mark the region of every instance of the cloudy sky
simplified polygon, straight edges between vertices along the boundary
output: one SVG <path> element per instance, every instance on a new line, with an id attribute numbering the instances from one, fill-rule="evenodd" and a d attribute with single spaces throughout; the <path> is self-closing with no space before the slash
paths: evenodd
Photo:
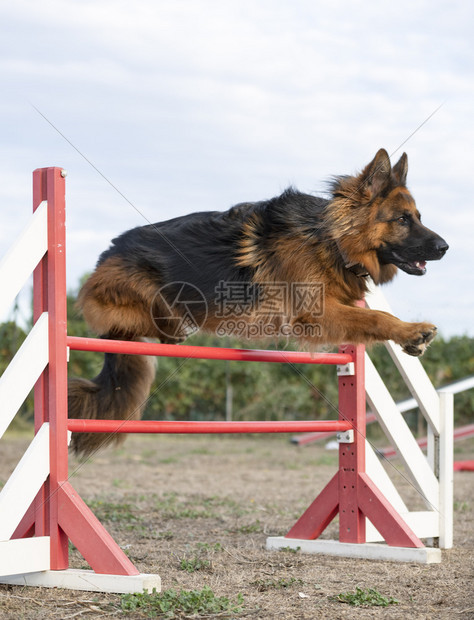
<path id="1" fill-rule="evenodd" d="M 0 4 L 0 171 L 1 254 L 25 224 L 31 209 L 31 171 L 38 167 L 57 165 L 67 169 L 68 265 L 69 288 L 76 288 L 79 277 L 92 269 L 99 253 L 106 248 L 111 237 L 128 228 L 199 210 L 222 210 L 242 200 L 260 200 L 276 195 L 291 183 L 306 192 L 323 192 L 330 175 L 358 171 L 383 145 L 396 160 L 406 149 L 410 167 L 408 182 L 426 224 L 444 236 L 451 246 L 443 261 L 429 264 L 427 276 L 417 278 L 402 274 L 384 291 L 396 313 L 406 319 L 432 319 L 446 336 L 474 332 L 472 323 L 474 303 L 474 208 L 471 193 L 474 164 L 474 67 L 473 48 L 474 4 L 467 0 L 444 2 L 423 0 L 320 2 L 316 0 L 139 0 L 133 3 L 116 0 L 17 0 Z"/>

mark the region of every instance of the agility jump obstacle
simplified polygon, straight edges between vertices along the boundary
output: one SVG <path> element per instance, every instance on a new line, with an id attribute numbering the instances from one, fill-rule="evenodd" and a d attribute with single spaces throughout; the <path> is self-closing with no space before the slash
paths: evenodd
<path id="1" fill-rule="evenodd" d="M 35 437 L 0 494 L 0 582 L 5 583 L 114 592 L 134 592 L 161 587 L 159 575 L 141 575 L 70 484 L 68 477 L 68 443 L 70 432 L 249 433 L 330 431 L 339 433 L 339 470 L 285 537 L 270 537 L 266 548 L 300 547 L 303 552 L 336 554 L 354 557 L 424 562 L 440 562 L 440 549 L 452 547 L 452 394 L 438 396 L 414 359 L 393 348 L 392 352 L 421 407 L 430 425 L 427 461 L 403 421 L 396 418 L 396 407 L 362 346 L 343 345 L 335 354 L 245 350 L 72 338 L 67 336 L 65 257 L 65 172 L 58 168 L 42 168 L 33 173 L 33 216 L 25 231 L 0 264 L 1 311 L 9 306 L 34 271 L 34 326 L 0 380 L 0 438 L 34 384 L 35 398 Z M 217 359 L 262 362 L 329 364 L 337 366 L 339 389 L 339 420 L 325 421 L 251 422 L 202 422 L 67 420 L 67 367 L 68 349 L 90 350 L 203 359 Z M 409 476 L 426 503 L 427 511 L 410 512 L 365 438 L 365 390 L 371 407 L 393 443 L 399 450 Z M 70 539 L 92 568 L 91 572 L 68 569 L 68 544 Z M 315 540 L 339 513 L 339 541 Z M 439 548 L 425 547 L 420 539 L 437 538 Z M 377 291 L 372 291 L 368 304 L 381 304 Z M 365 541 L 383 540 L 387 544 L 373 544 Z"/>

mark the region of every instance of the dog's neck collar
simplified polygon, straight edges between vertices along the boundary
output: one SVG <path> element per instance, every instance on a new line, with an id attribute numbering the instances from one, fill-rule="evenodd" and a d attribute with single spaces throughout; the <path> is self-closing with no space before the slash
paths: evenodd
<path id="1" fill-rule="evenodd" d="M 360 263 L 350 261 L 347 255 L 338 242 L 337 243 L 337 247 L 342 258 L 344 265 L 345 269 L 346 269 L 358 277 L 367 277 L 370 275 L 367 270 L 365 266 Z"/>
<path id="2" fill-rule="evenodd" d="M 350 264 L 345 264 L 345 268 L 352 273 L 358 277 L 367 277 L 370 275 L 367 270 L 362 264 L 358 263 L 348 263 Z"/>

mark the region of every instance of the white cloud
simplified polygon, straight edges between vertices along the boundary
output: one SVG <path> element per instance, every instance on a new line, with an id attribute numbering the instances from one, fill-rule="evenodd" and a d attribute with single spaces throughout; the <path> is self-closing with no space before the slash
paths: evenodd
<path id="1" fill-rule="evenodd" d="M 0 128 L 2 132 L 0 204 L 3 225 L 0 229 L 0 251 L 25 220 L 29 199 L 31 169 L 47 164 L 68 167 L 69 272 L 72 279 L 91 268 L 113 234 L 145 222 L 27 103 L 33 102 L 127 197 L 151 222 L 194 210 L 222 209 L 242 200 L 257 200 L 272 196 L 292 182 L 305 191 L 322 190 L 327 176 L 359 170 L 381 145 L 393 152 L 444 100 L 444 106 L 405 145 L 410 161 L 409 183 L 427 224 L 446 235 L 452 247 L 439 274 L 448 299 L 471 308 L 474 275 L 453 260 L 469 265 L 472 227 L 470 179 L 474 165 L 472 112 L 474 101 L 472 30 L 474 6 L 466 0 L 449 3 L 417 1 L 367 3 L 363 1 L 322 3 L 306 0 L 292 2 L 209 0 L 140 0 L 132 4 L 119 1 L 20 0 L 0 5 Z M 435 307 L 439 298 L 439 281 L 430 275 L 420 281 L 401 276 L 394 289 L 399 300 L 414 299 L 421 314 Z M 458 328 L 472 330 L 466 313 Z M 442 316 L 450 316 L 447 302 Z"/>

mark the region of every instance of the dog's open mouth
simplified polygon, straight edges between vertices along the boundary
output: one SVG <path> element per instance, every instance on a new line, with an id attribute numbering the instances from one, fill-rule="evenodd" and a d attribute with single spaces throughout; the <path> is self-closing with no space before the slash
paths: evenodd
<path id="1" fill-rule="evenodd" d="M 395 262 L 396 266 L 398 267 L 407 273 L 411 275 L 424 275 L 426 272 L 426 260 L 421 260 L 419 261 L 399 261 Z"/>
<path id="2" fill-rule="evenodd" d="M 413 259 L 402 254 L 392 249 L 383 256 L 386 262 L 389 262 L 409 274 L 420 276 L 424 275 L 427 271 L 426 266 L 428 258 Z"/>
<path id="3" fill-rule="evenodd" d="M 388 245 L 380 248 L 378 254 L 379 260 L 385 264 L 389 263 L 394 265 L 410 275 L 414 275 L 421 276 L 427 273 L 427 261 L 436 261 L 442 259 L 448 248 L 448 244 L 440 238 L 429 245 L 420 245 L 416 247 L 398 248 Z"/>

